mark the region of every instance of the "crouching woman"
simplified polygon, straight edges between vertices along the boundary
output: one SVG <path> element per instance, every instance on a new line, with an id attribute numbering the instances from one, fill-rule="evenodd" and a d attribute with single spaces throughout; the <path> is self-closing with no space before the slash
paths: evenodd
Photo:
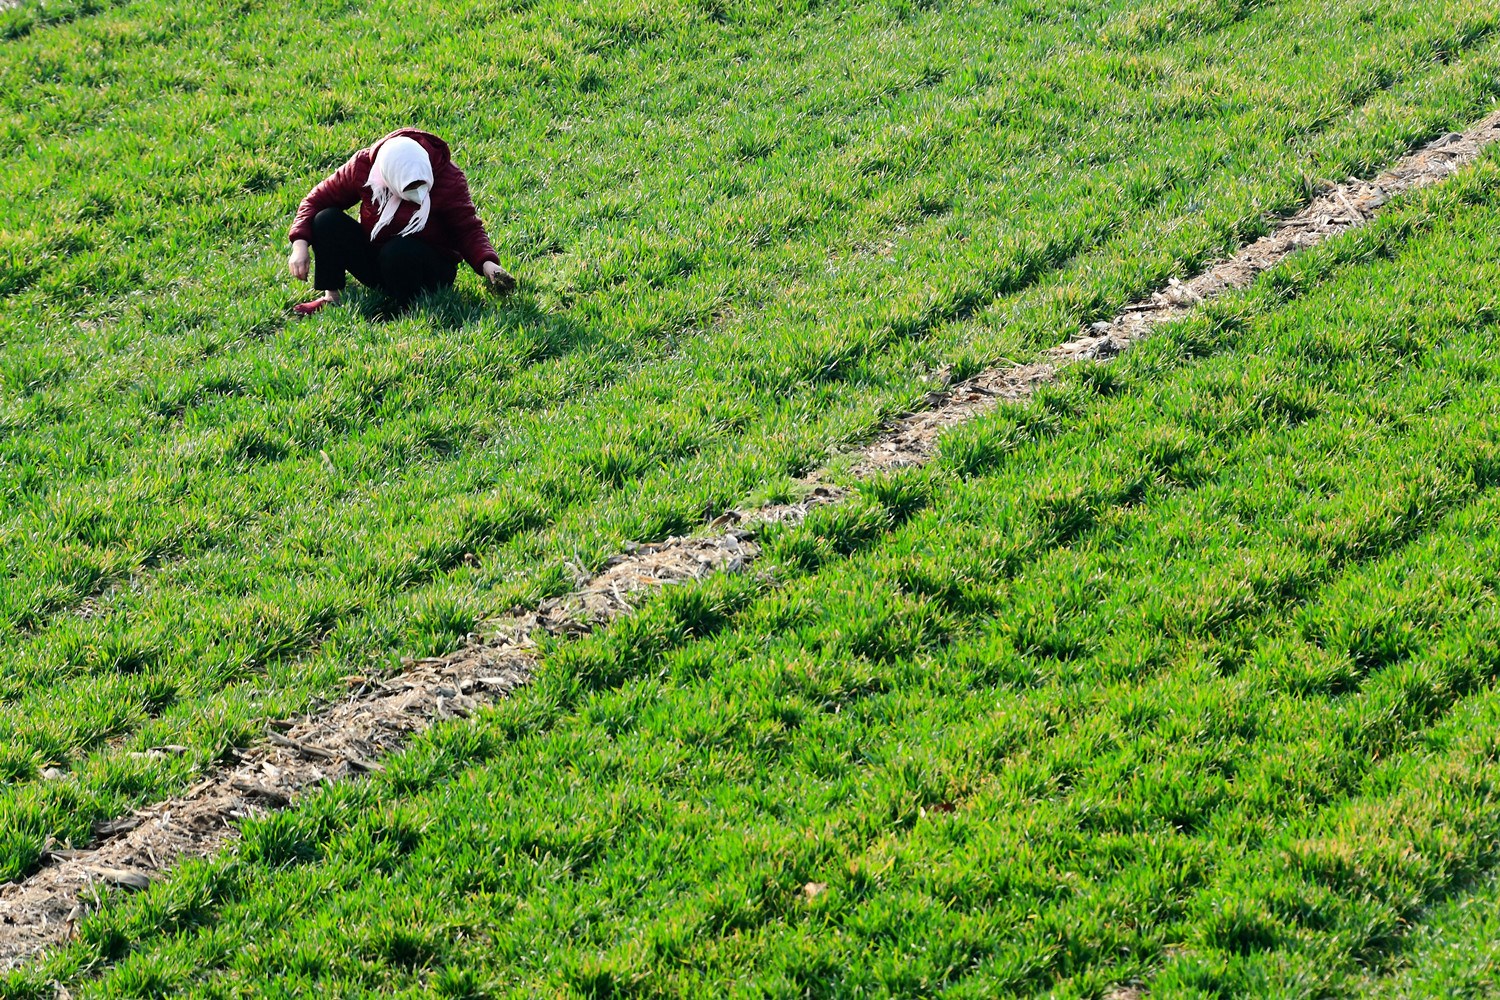
<path id="1" fill-rule="evenodd" d="M 339 301 L 349 274 L 367 286 L 383 291 L 399 310 L 422 292 L 453 285 L 459 260 L 466 263 L 498 292 L 512 290 L 516 280 L 502 267 L 474 207 L 464 173 L 452 161 L 447 144 L 435 135 L 408 127 L 391 133 L 369 147 L 358 152 L 302 200 L 288 234 L 293 248 L 287 264 L 294 278 L 306 280 L 311 269 L 314 288 L 324 294 L 294 307 L 296 313 L 306 316 Z M 344 211 L 358 203 L 358 221 Z"/>

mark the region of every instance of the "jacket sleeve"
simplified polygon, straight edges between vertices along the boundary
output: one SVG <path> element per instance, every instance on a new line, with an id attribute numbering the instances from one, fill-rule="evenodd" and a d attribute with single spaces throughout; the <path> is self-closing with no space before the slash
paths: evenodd
<path id="1" fill-rule="evenodd" d="M 351 158 L 330 176 L 315 186 L 299 205 L 288 235 L 289 241 L 311 240 L 315 215 L 324 209 L 332 208 L 342 211 L 360 202 L 362 197 L 361 189 L 369 174 L 368 165 L 363 162 L 369 155 L 363 151 Z"/>
<path id="2" fill-rule="evenodd" d="M 465 175 L 455 166 L 451 171 L 448 191 L 444 199 L 442 211 L 455 243 L 455 248 L 474 271 L 482 276 L 484 262 L 500 263 L 498 255 L 493 248 L 473 203 Z"/>

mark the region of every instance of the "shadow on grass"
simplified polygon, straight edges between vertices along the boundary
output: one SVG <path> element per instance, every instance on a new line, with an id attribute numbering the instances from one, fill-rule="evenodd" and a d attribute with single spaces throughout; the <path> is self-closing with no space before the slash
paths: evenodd
<path id="1" fill-rule="evenodd" d="M 500 297 L 468 288 L 445 288 L 424 293 L 404 308 L 398 308 L 378 290 L 359 288 L 347 301 L 369 323 L 384 323 L 415 315 L 423 316 L 436 329 L 455 332 L 487 320 L 497 325 L 500 331 L 527 344 L 520 364 L 527 366 L 596 346 L 610 339 L 606 331 L 581 324 L 569 316 L 546 309 L 524 285 Z"/>
<path id="2" fill-rule="evenodd" d="M 405 307 L 397 306 L 379 290 L 360 287 L 350 303 L 366 321 L 377 323 L 391 321 L 411 314 L 421 314 L 431 317 L 437 326 L 452 331 L 477 322 L 487 314 L 508 312 L 512 301 L 524 293 L 514 291 L 505 299 L 494 299 L 470 290 L 452 287 L 423 292 Z M 542 314 L 530 296 L 526 296 L 531 312 Z"/>

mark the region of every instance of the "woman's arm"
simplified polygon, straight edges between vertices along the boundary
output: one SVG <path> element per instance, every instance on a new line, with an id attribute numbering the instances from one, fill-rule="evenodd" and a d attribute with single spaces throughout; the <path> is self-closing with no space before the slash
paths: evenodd
<path id="1" fill-rule="evenodd" d="M 368 180 L 371 155 L 363 149 L 327 178 L 314 187 L 300 204 L 288 234 L 294 245 L 300 241 L 311 241 L 313 220 L 322 209 L 332 208 L 342 211 L 361 202 L 363 184 Z"/>
<path id="2" fill-rule="evenodd" d="M 503 268 L 473 204 L 466 177 L 460 169 L 450 165 L 441 202 L 435 201 L 434 208 L 441 207 L 445 223 L 455 240 L 455 248 L 474 271 L 484 277 L 498 290 L 505 291 L 514 286 L 514 278 Z"/>

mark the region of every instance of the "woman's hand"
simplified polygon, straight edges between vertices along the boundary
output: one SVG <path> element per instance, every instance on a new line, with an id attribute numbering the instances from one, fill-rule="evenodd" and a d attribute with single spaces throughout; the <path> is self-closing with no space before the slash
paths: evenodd
<path id="1" fill-rule="evenodd" d="M 506 293 L 516 288 L 516 278 L 497 263 L 488 260 L 483 266 L 483 272 L 492 290 L 498 293 Z"/>
<path id="2" fill-rule="evenodd" d="M 293 250 L 288 259 L 288 265 L 291 275 L 298 280 L 306 281 L 309 274 L 309 243 L 305 240 L 298 240 L 293 243 Z"/>

